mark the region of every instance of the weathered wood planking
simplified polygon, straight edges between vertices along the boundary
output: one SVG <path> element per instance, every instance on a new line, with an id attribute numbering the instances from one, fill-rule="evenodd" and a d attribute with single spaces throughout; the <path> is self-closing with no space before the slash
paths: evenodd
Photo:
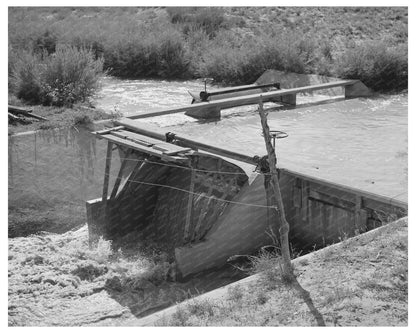
<path id="1" fill-rule="evenodd" d="M 181 145 L 195 149 L 200 149 L 211 153 L 254 165 L 258 163 L 254 161 L 253 157 L 249 156 L 233 151 L 228 150 L 218 147 L 206 144 L 202 142 L 193 140 L 186 137 L 182 136 L 175 135 L 175 140 Z M 164 133 L 158 128 L 152 127 L 147 124 L 144 124 L 134 120 L 125 118 L 121 118 L 123 119 L 113 121 L 116 124 L 121 125 L 130 130 L 156 139 L 162 140 L 166 137 Z"/>
<path id="2" fill-rule="evenodd" d="M 181 163 L 187 163 L 188 159 L 185 157 L 176 156 L 172 156 L 165 154 L 160 150 L 154 149 L 152 145 L 152 147 L 147 147 L 141 144 L 136 143 L 130 140 L 121 138 L 112 134 L 105 134 L 99 136 L 111 142 L 131 148 L 135 150 L 155 156 L 159 157 L 165 161 Z"/>

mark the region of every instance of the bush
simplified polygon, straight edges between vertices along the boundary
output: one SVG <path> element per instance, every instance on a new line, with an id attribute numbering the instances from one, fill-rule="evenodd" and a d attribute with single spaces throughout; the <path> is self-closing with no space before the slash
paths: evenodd
<path id="1" fill-rule="evenodd" d="M 11 90 L 15 93 L 17 97 L 31 103 L 36 104 L 40 103 L 42 98 L 42 84 L 41 79 L 42 69 L 40 64 L 41 60 L 40 56 L 27 52 L 23 51 L 19 54 L 15 53 L 14 61 L 9 60 L 10 68 L 9 66 L 10 76 L 9 78 Z"/>
<path id="2" fill-rule="evenodd" d="M 12 82 L 13 90 L 18 97 L 26 101 L 36 104 L 41 103 L 45 105 L 70 106 L 77 102 L 84 102 L 91 96 L 92 96 L 98 87 L 98 80 L 101 73 L 102 75 L 103 61 L 100 59 L 95 59 L 93 54 L 90 50 L 84 49 L 79 49 L 69 46 L 58 46 L 56 52 L 50 55 L 44 53 L 41 55 L 23 51 L 18 60 L 14 64 L 12 70 Z"/>
<path id="3" fill-rule="evenodd" d="M 188 65 L 189 67 L 189 58 L 186 50 L 185 43 L 179 32 L 171 29 L 165 29 L 161 31 L 142 32 L 130 37 L 130 39 L 119 41 L 119 43 L 108 45 L 104 52 L 105 62 L 104 66 L 109 69 L 111 74 L 122 77 L 133 78 L 153 77 L 172 78 L 183 78 L 189 76 Z"/>
<path id="4" fill-rule="evenodd" d="M 182 32 L 187 35 L 190 31 L 202 29 L 209 37 L 214 37 L 220 29 L 225 27 L 226 23 L 224 12 L 221 8 L 215 7 L 168 7 L 167 12 L 169 16 L 172 23 L 177 24 L 182 24 Z"/>
<path id="5" fill-rule="evenodd" d="M 212 77 L 218 82 L 236 84 L 246 84 L 253 83 L 266 69 L 273 69 L 299 73 L 312 73 L 320 57 L 317 53 L 321 51 L 315 47 L 317 43 L 313 38 L 295 33 L 284 33 L 272 31 L 273 32 L 259 32 L 258 36 L 250 37 L 243 37 L 238 44 L 226 41 L 230 37 L 222 35 L 215 39 L 215 44 L 212 45 L 203 56 L 201 66 L 198 67 L 198 75 Z"/>
<path id="6" fill-rule="evenodd" d="M 337 76 L 348 79 L 359 79 L 366 85 L 376 91 L 398 91 L 407 88 L 408 82 L 408 71 L 407 48 L 404 46 L 392 48 L 387 46 L 384 42 L 367 42 L 348 51 L 341 57 L 336 66 Z"/>

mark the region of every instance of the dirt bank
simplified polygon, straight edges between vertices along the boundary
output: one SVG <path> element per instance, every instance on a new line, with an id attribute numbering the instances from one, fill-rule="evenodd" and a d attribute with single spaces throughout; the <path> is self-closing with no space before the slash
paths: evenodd
<path id="1" fill-rule="evenodd" d="M 130 324 L 138 325 L 167 326 L 314 326 L 318 325 L 333 326 L 406 326 L 408 322 L 408 222 L 405 218 L 377 229 L 294 260 L 295 270 L 298 283 L 289 285 L 281 280 L 277 271 L 269 270 L 262 274 L 255 275 L 176 306 Z"/>

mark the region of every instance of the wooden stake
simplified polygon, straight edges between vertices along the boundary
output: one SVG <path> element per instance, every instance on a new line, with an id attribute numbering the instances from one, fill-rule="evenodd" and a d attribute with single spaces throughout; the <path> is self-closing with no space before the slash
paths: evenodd
<path id="1" fill-rule="evenodd" d="M 270 172 L 270 181 L 277 207 L 278 222 L 280 238 L 281 253 L 283 261 L 283 274 L 287 277 L 293 277 L 293 272 L 291 263 L 289 243 L 288 235 L 289 231 L 289 225 L 285 216 L 285 212 L 278 179 L 276 165 L 277 162 L 275 152 L 271 142 L 270 131 L 267 121 L 267 117 L 264 111 L 263 106 L 262 96 L 260 96 L 259 105 L 259 113 L 261 121 L 266 148 L 267 149 Z M 266 193 L 268 190 L 266 187 Z"/>

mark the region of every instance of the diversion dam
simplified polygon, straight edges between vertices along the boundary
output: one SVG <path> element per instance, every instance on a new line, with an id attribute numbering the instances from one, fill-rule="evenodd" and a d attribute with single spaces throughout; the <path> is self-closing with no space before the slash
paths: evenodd
<path id="1" fill-rule="evenodd" d="M 284 170 L 291 170 L 284 176 L 291 180 L 291 197 L 294 209 L 302 212 L 302 192 L 309 181 L 309 190 L 315 198 L 309 201 L 311 215 L 304 215 L 314 220 L 319 212 L 329 214 L 331 210 L 341 215 L 343 208 L 326 208 L 315 192 L 321 193 L 314 182 L 318 179 L 357 190 L 361 193 L 361 208 L 357 211 L 357 193 L 341 192 L 347 194 L 338 204 L 350 210 L 344 213 L 344 221 L 359 221 L 360 210 L 372 210 L 368 206 L 375 202 L 365 194 L 380 195 L 395 201 L 407 202 L 407 96 L 383 96 L 315 105 L 315 101 L 325 99 L 318 95 L 298 96 L 299 107 L 292 109 L 269 109 L 269 127 L 284 131 L 290 136 L 277 142 L 278 165 Z M 100 128 L 86 130 L 74 129 L 41 132 L 9 138 L 9 207 L 23 207 L 26 213 L 42 209 L 48 210 L 49 220 L 63 219 L 73 227 L 85 222 L 85 201 L 101 196 L 104 176 L 107 142 L 98 139 L 89 133 Z M 161 128 L 162 132 L 182 133 L 194 139 L 252 156 L 265 154 L 259 118 L 254 107 L 243 107 L 225 112 L 221 121 L 200 121 L 178 114 L 145 119 L 144 123 Z M 154 81 L 124 81 L 109 79 L 104 84 L 103 92 L 106 107 L 114 109 L 140 109 L 144 106 L 157 110 L 169 106 L 189 103 L 188 91 L 201 84 L 193 82 L 180 84 Z M 253 165 L 226 160 L 225 164 L 229 173 L 240 173 L 241 182 L 236 180 L 237 187 L 232 191 L 233 201 L 238 201 L 234 194 L 238 188 L 242 196 L 245 184 L 260 184 L 259 191 L 264 191 L 261 176 L 253 177 Z M 109 188 L 112 189 L 122 162 L 115 153 L 112 162 Z M 202 160 L 200 168 L 208 168 L 213 176 L 205 177 L 207 183 L 215 184 L 214 177 L 217 164 Z M 379 212 L 366 219 L 370 227 L 377 226 L 382 220 L 392 218 Z M 190 235 L 203 235 L 203 227 L 196 233 L 199 217 L 194 224 L 190 224 Z M 170 195 L 168 200 L 178 199 L 187 202 L 190 194 Z M 182 169 L 184 184 L 190 179 L 189 170 Z M 159 99 L 161 91 L 169 91 L 170 99 Z M 346 231 L 341 228 L 339 237 L 343 238 Z M 323 244 L 323 239 L 316 234 L 316 240 Z M 201 196 L 200 205 L 207 202 Z M 302 179 L 296 175 L 301 174 L 308 177 Z M 211 187 L 215 196 L 221 195 Z M 146 91 L 146 99 L 140 95 Z M 180 168 L 169 167 L 172 171 Z M 347 231 L 355 234 L 355 229 Z M 332 242 L 327 237 L 325 243 Z M 266 235 L 268 244 L 271 239 Z"/>

